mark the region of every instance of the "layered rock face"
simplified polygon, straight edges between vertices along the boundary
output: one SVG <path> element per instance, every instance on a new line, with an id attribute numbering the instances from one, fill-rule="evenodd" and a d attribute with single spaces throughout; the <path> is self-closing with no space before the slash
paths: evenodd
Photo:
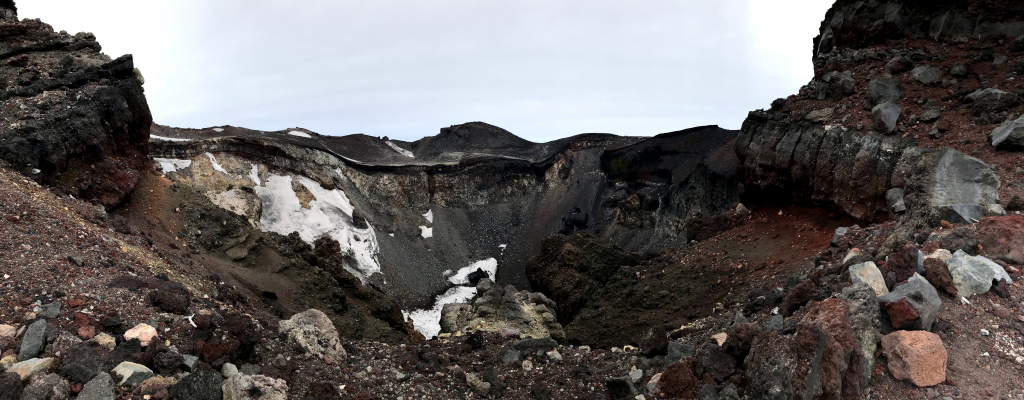
<path id="1" fill-rule="evenodd" d="M 736 147 L 740 162 L 739 174 L 745 196 L 764 194 L 834 207 L 856 218 L 876 221 L 909 214 L 914 226 L 937 225 L 942 220 L 971 223 L 987 215 L 1001 215 L 999 171 L 985 162 L 1001 162 L 1003 157 L 986 148 L 978 149 L 969 138 L 975 126 L 996 125 L 1014 114 L 1020 103 L 1018 93 L 991 87 L 999 80 L 1011 85 L 1017 72 L 995 46 L 1009 42 L 1008 51 L 1013 51 L 1024 31 L 1019 5 L 973 1 L 949 2 L 919 2 L 837 1 L 825 17 L 813 56 L 816 77 L 796 95 L 775 101 L 770 109 L 751 112 L 743 125 Z M 1009 124 L 991 133 L 993 146 L 1014 129 Z"/>
<path id="2" fill-rule="evenodd" d="M 101 46 L 91 33 L 69 34 L 63 31 L 56 34 L 50 26 L 37 20 L 17 20 L 13 2 L 7 1 L 0 5 L 3 13 L 0 23 L 0 120 L 0 158 L 13 169 L 64 192 L 111 208 L 122 202 L 147 167 L 148 139 L 152 118 L 143 92 L 141 75 L 134 67 L 131 54 L 113 59 L 101 53 Z"/>
<path id="3" fill-rule="evenodd" d="M 340 242 L 347 271 L 409 304 L 422 305 L 450 285 L 445 273 L 491 257 L 498 261 L 497 282 L 522 288 L 530 286 L 522 270 L 527 259 L 539 251 L 543 236 L 582 230 L 632 251 L 648 252 L 687 244 L 687 221 L 690 217 L 725 213 L 738 198 L 738 185 L 732 175 L 736 161 L 732 148 L 736 132 L 709 126 L 665 134 L 650 138 L 632 138 L 603 134 L 586 134 L 542 144 L 528 142 L 500 128 L 477 122 L 443 128 L 439 134 L 410 143 L 366 136 L 325 137 L 300 129 L 266 132 L 229 127 L 189 130 L 154 126 L 151 151 L 164 173 L 178 184 L 206 194 L 214 204 L 244 217 L 256 228 L 286 235 L 295 231 L 308 243 L 326 234 Z M 247 253 L 237 248 L 229 257 L 243 260 Z"/>

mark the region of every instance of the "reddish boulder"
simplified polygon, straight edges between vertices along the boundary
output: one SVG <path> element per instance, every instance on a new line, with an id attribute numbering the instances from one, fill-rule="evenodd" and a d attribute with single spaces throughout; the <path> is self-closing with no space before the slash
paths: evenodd
<path id="1" fill-rule="evenodd" d="M 890 372 L 897 380 L 909 380 L 918 387 L 934 386 L 946 380 L 947 353 L 939 336 L 933 333 L 925 331 L 897 331 L 883 337 L 881 341 Z"/>
<path id="2" fill-rule="evenodd" d="M 913 274 L 917 272 L 917 264 L 918 250 L 912 243 L 907 243 L 892 253 L 885 264 L 888 270 L 885 275 L 886 285 L 891 290 L 902 283 L 907 281 Z"/>
<path id="3" fill-rule="evenodd" d="M 937 258 L 926 258 L 924 261 L 925 277 L 927 281 L 937 288 L 942 290 L 951 295 L 956 295 L 957 291 L 945 262 Z"/>
<path id="4" fill-rule="evenodd" d="M 697 376 L 702 375 L 700 364 L 695 357 L 686 357 L 677 362 L 670 364 L 662 374 L 658 386 L 658 390 L 668 398 L 683 398 L 690 399 L 694 398 L 699 389 L 700 383 Z"/>
<path id="5" fill-rule="evenodd" d="M 811 280 L 804 280 L 789 291 L 783 299 L 780 309 L 784 317 L 789 317 L 795 311 L 812 299 L 817 291 L 815 283 Z"/>
<path id="6" fill-rule="evenodd" d="M 1024 264 L 1024 217 L 1016 215 L 999 217 L 987 217 L 982 219 L 977 226 L 978 240 L 982 247 L 982 255 L 994 260 L 1000 260 L 1017 264 Z"/>
<path id="7" fill-rule="evenodd" d="M 795 394 L 809 394 L 814 398 L 858 399 L 861 391 L 863 360 L 859 343 L 854 340 L 848 317 L 849 305 L 841 300 L 833 298 L 820 303 L 815 303 L 808 307 L 797 326 L 797 333 L 793 336 L 780 335 L 774 330 L 765 330 L 754 339 L 744 365 L 755 396 L 770 396 L 774 398 L 788 398 Z"/>
<path id="8" fill-rule="evenodd" d="M 905 297 L 898 300 L 893 302 L 882 302 L 881 307 L 889 315 L 893 329 L 914 329 L 915 323 L 921 316 Z"/>

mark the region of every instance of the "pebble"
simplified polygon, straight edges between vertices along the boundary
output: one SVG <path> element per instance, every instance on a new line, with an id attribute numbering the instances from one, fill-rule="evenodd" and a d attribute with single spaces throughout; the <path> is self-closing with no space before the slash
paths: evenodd
<path id="1" fill-rule="evenodd" d="M 522 367 L 524 371 L 531 371 L 533 368 L 533 363 L 529 360 L 524 360 L 522 364 Z"/>
<path id="2" fill-rule="evenodd" d="M 158 337 L 158 333 L 154 327 L 145 323 L 141 323 L 124 333 L 124 340 L 130 340 L 136 338 L 140 340 L 142 346 L 148 346 L 153 339 Z"/>
<path id="3" fill-rule="evenodd" d="M 17 330 L 14 326 L 4 324 L 0 324 L 0 337 L 14 337 L 17 331 Z"/>
<path id="4" fill-rule="evenodd" d="M 226 378 L 230 378 L 234 376 L 239 374 L 239 370 L 234 364 L 230 363 L 224 363 L 221 369 L 221 374 Z"/>
<path id="5" fill-rule="evenodd" d="M 639 369 L 633 369 L 629 374 L 629 376 L 634 383 L 638 382 L 643 376 L 643 370 Z"/>
<path id="6" fill-rule="evenodd" d="M 982 336 L 990 336 L 990 332 L 989 331 L 985 329 L 981 329 L 980 332 Z"/>
<path id="7" fill-rule="evenodd" d="M 549 361 L 555 362 L 559 362 L 563 360 L 563 358 L 560 353 L 556 350 L 551 351 L 546 353 L 546 355 Z"/>

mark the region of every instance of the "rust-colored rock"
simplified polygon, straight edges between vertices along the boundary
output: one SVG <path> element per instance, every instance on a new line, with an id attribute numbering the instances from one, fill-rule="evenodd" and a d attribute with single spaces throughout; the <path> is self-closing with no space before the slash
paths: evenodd
<path id="1" fill-rule="evenodd" d="M 897 331 L 883 337 L 881 341 L 887 359 L 890 372 L 896 379 L 909 380 L 918 387 L 934 386 L 946 380 L 947 353 L 941 340 L 938 335 L 925 331 Z"/>
<path id="2" fill-rule="evenodd" d="M 942 290 L 951 295 L 956 295 L 957 291 L 946 265 L 942 260 L 935 258 L 925 258 L 924 262 L 925 276 L 926 280 L 938 289 Z"/>
<path id="3" fill-rule="evenodd" d="M 699 389 L 700 383 L 698 377 L 701 373 L 700 365 L 696 358 L 692 357 L 686 357 L 677 362 L 670 364 L 662 374 L 658 386 L 658 391 L 664 393 L 667 398 L 683 398 L 690 399 L 694 398 Z"/>
<path id="4" fill-rule="evenodd" d="M 885 302 L 881 303 L 881 308 L 886 311 L 889 316 L 894 329 L 912 329 L 917 319 L 921 316 L 905 297 L 893 302 Z"/>
<path id="5" fill-rule="evenodd" d="M 1017 264 L 1024 264 L 1024 217 L 1017 215 L 999 217 L 985 217 L 977 224 L 978 240 L 982 247 L 982 255 L 994 260 L 1000 260 Z"/>
<path id="6" fill-rule="evenodd" d="M 817 290 L 816 286 L 812 280 L 804 280 L 789 291 L 784 298 L 780 307 L 780 309 L 784 317 L 788 317 L 795 311 L 812 299 Z"/>

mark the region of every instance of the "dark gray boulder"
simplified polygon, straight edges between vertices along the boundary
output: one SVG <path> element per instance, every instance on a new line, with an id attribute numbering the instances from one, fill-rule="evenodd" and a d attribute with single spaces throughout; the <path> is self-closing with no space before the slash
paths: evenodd
<path id="1" fill-rule="evenodd" d="M 853 76 L 851 71 L 846 71 L 840 72 L 836 71 L 832 71 L 825 74 L 820 81 L 816 83 L 815 88 L 818 99 L 823 100 L 830 98 L 839 99 L 847 97 L 855 93 L 857 81 Z"/>
<path id="2" fill-rule="evenodd" d="M 1024 150 L 1024 116 L 1016 120 L 1007 122 L 992 131 L 989 137 L 991 145 L 1001 150 L 1019 151 Z"/>
<path id="3" fill-rule="evenodd" d="M 901 113 L 901 107 L 893 102 L 886 102 L 875 106 L 872 110 L 873 127 L 875 131 L 887 134 L 892 133 L 896 129 L 898 120 Z"/>
<path id="4" fill-rule="evenodd" d="M 892 59 L 885 65 L 884 69 L 887 74 L 899 74 L 907 71 L 913 69 L 913 61 L 905 57 L 901 56 L 897 56 Z"/>
<path id="5" fill-rule="evenodd" d="M 40 319 L 32 323 L 26 330 L 22 338 L 21 345 L 18 354 L 18 360 L 22 361 L 35 358 L 41 354 L 47 345 L 48 337 L 55 337 L 56 333 L 56 329 L 50 325 L 44 320 Z"/>
<path id="6" fill-rule="evenodd" d="M 931 84 L 940 81 L 943 75 L 942 70 L 936 67 L 928 66 L 914 68 L 911 72 L 911 77 L 924 84 Z"/>
<path id="7" fill-rule="evenodd" d="M 887 310 L 894 329 L 930 330 L 941 308 L 942 303 L 935 288 L 923 277 L 916 273 L 905 283 L 896 287 L 893 291 L 886 295 L 878 297 L 883 309 Z M 913 313 L 905 309 L 906 305 L 912 307 Z M 900 306 L 894 306 L 897 302 Z M 899 315 L 894 314 L 898 311 Z"/>
<path id="8" fill-rule="evenodd" d="M 862 387 L 867 387 L 871 374 L 874 369 L 875 360 L 874 355 L 877 348 L 876 336 L 880 334 L 880 327 L 878 299 L 871 287 L 864 284 L 856 284 L 844 288 L 839 298 L 849 304 L 848 318 L 853 338 L 859 345 L 862 358 L 862 370 L 863 380 Z"/>
<path id="9" fill-rule="evenodd" d="M 976 116 L 987 113 L 1003 112 L 1008 110 L 1020 103 L 1019 97 L 1014 93 L 992 88 L 980 89 L 966 96 L 964 100 L 972 103 Z"/>
<path id="10" fill-rule="evenodd" d="M 988 205 L 999 204 L 998 190 L 1000 186 L 999 178 L 994 169 L 980 160 L 952 149 L 931 150 L 920 148 L 914 148 L 905 152 L 901 158 L 892 177 L 893 186 L 903 189 L 905 204 L 915 224 L 937 226 L 941 220 L 972 223 L 972 219 L 980 219 Z"/>
<path id="11" fill-rule="evenodd" d="M 108 373 L 99 373 L 83 387 L 77 398 L 79 400 L 114 400 L 114 381 Z"/>
<path id="12" fill-rule="evenodd" d="M 896 78 L 891 76 L 886 76 L 872 80 L 869 84 L 868 93 L 868 97 L 872 106 L 888 102 L 893 102 L 898 100 L 903 96 L 903 91 L 901 86 Z"/>
<path id="13" fill-rule="evenodd" d="M 190 374 L 175 384 L 169 387 L 168 391 L 172 400 L 221 400 L 223 396 L 221 386 L 223 381 L 216 372 L 209 371 L 198 371 Z"/>

